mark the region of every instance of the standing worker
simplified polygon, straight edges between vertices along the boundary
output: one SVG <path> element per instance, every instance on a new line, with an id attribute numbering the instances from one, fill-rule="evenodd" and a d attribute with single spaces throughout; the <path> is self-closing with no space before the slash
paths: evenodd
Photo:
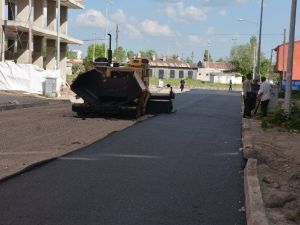
<path id="1" fill-rule="evenodd" d="M 256 105 L 258 104 L 257 101 L 258 92 L 260 88 L 260 85 L 258 83 L 258 79 L 253 79 L 251 86 L 252 90 L 251 98 L 250 109 L 251 111 L 255 109 Z"/>
<path id="2" fill-rule="evenodd" d="M 267 110 L 270 99 L 270 92 L 271 88 L 270 84 L 266 81 L 266 77 L 261 77 L 262 84 L 261 82 L 260 88 L 258 92 L 258 97 L 261 101 L 261 112 L 263 117 L 267 116 Z"/>
<path id="3" fill-rule="evenodd" d="M 248 74 L 247 73 L 246 78 L 243 83 L 243 89 L 244 105 L 244 109 L 243 118 L 251 117 L 251 99 L 252 91 L 251 82 L 252 74 Z"/>
<path id="4" fill-rule="evenodd" d="M 183 91 L 185 83 L 184 79 L 181 79 L 180 81 L 180 85 L 181 93 Z"/>
<path id="5" fill-rule="evenodd" d="M 232 80 L 230 78 L 229 85 L 229 91 L 232 91 Z"/>

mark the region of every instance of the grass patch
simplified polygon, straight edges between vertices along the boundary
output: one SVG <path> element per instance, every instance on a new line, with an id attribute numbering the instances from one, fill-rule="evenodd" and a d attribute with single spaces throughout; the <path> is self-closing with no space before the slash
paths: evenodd
<path id="1" fill-rule="evenodd" d="M 74 80 L 78 75 L 79 74 L 74 74 L 72 75 L 67 75 L 66 78 L 68 84 L 72 84 L 72 83 Z"/>
<path id="2" fill-rule="evenodd" d="M 197 88 L 197 87 L 201 88 L 205 88 L 205 87 L 209 88 L 228 89 L 230 85 L 226 84 L 218 83 L 213 83 L 205 81 L 196 80 L 190 79 L 185 79 L 185 87 L 190 88 Z M 169 84 L 174 87 L 179 87 L 180 85 L 180 79 L 164 79 L 164 85 Z M 150 77 L 150 84 L 153 85 L 158 85 L 158 81 L 159 79 L 154 77 Z M 242 84 L 233 84 L 232 87 L 235 90 L 239 90 L 242 88 Z"/>
<path id="3" fill-rule="evenodd" d="M 292 99 L 292 100 L 296 100 L 300 101 L 300 91 L 292 91 L 292 97 L 291 95 Z M 285 91 L 280 91 L 278 95 L 279 98 L 284 98 L 285 94 Z"/>
<path id="4" fill-rule="evenodd" d="M 263 117 L 262 119 L 262 123 L 261 124 L 262 128 L 275 128 L 273 127 L 283 128 L 289 131 L 293 131 L 300 132 L 300 109 L 297 105 L 293 105 L 291 109 L 291 114 L 289 117 L 287 116 L 282 108 L 277 109 L 276 111 L 268 114 L 267 117 Z"/>

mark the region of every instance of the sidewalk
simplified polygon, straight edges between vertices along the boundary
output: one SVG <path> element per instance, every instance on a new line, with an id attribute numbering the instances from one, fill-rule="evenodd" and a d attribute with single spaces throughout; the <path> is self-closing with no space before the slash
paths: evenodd
<path id="1" fill-rule="evenodd" d="M 67 99 L 54 99 L 46 98 L 42 96 L 35 94 L 31 94 L 20 91 L 8 91 L 0 90 L 0 111 L 24 108 L 34 107 L 39 106 L 43 106 L 51 104 L 55 104 L 71 102 Z"/>

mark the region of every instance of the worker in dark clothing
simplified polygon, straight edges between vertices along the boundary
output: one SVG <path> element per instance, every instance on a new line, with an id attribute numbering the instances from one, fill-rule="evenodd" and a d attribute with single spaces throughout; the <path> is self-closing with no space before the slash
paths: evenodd
<path id="1" fill-rule="evenodd" d="M 250 110 L 253 111 L 251 110 L 255 109 L 255 108 L 257 101 L 257 97 L 260 86 L 258 83 L 258 80 L 257 79 L 253 79 L 252 83 L 251 84 L 252 93 L 250 97 Z"/>
<path id="2" fill-rule="evenodd" d="M 232 91 L 232 80 L 230 80 L 229 83 L 229 91 Z"/>
<path id="3" fill-rule="evenodd" d="M 180 87 L 181 93 L 183 91 L 185 83 L 184 79 L 181 79 L 180 82 Z"/>
<path id="4" fill-rule="evenodd" d="M 244 118 L 251 117 L 251 97 L 252 93 L 251 80 L 252 76 L 251 74 L 247 74 L 246 78 L 243 83 L 243 88 L 244 106 L 244 111 L 243 116 Z"/>

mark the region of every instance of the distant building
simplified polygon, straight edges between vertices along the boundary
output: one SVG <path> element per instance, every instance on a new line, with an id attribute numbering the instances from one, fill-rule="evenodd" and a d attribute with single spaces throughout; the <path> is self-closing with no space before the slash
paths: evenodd
<path id="1" fill-rule="evenodd" d="M 231 64 L 224 62 L 204 62 L 200 61 L 197 66 L 198 66 L 197 80 L 200 80 L 213 83 L 227 83 L 231 80 L 233 84 L 240 84 L 242 79 L 239 75 L 238 77 L 234 72 L 233 74 L 233 68 Z"/>
<path id="2" fill-rule="evenodd" d="M 17 0 L 0 0 L 0 40 L 2 44 L 1 53 L 1 61 L 10 60 L 22 64 L 33 64 L 45 69 L 52 70 L 56 69 L 57 23 L 57 10 L 56 1 L 50 0 Z M 65 75 L 66 71 L 67 57 L 67 48 L 68 44 L 83 44 L 83 42 L 68 35 L 68 9 L 83 9 L 83 0 L 66 0 L 61 1 L 60 14 L 60 68 L 61 74 Z"/>
<path id="3" fill-rule="evenodd" d="M 277 58 L 275 67 L 275 71 L 280 73 L 281 75 L 282 80 L 281 84 L 283 89 L 285 85 L 286 76 L 288 61 L 288 53 L 289 45 L 288 43 L 284 45 L 283 44 L 279 45 L 274 49 L 277 53 Z M 294 55 L 293 66 L 292 81 L 293 79 L 292 85 L 292 89 L 295 90 L 300 90 L 300 40 L 294 42 Z"/>
<path id="4" fill-rule="evenodd" d="M 288 43 L 284 45 L 278 45 L 275 49 L 275 50 L 277 53 L 277 58 L 275 67 L 275 71 L 281 73 L 282 77 L 285 81 L 286 78 L 285 75 L 287 71 L 288 57 L 288 53 L 289 45 Z M 293 70 L 292 79 L 295 80 L 300 80 L 300 40 L 294 42 L 294 53 Z"/>
<path id="5" fill-rule="evenodd" d="M 174 59 L 169 59 L 166 57 L 160 58 L 162 59 L 156 59 L 154 56 L 153 58 L 149 60 L 149 64 L 150 68 L 149 75 L 160 79 L 186 79 L 184 78 L 192 79 L 196 79 L 197 75 L 197 67 L 194 67 L 194 66 L 180 60 L 180 58 Z"/>

